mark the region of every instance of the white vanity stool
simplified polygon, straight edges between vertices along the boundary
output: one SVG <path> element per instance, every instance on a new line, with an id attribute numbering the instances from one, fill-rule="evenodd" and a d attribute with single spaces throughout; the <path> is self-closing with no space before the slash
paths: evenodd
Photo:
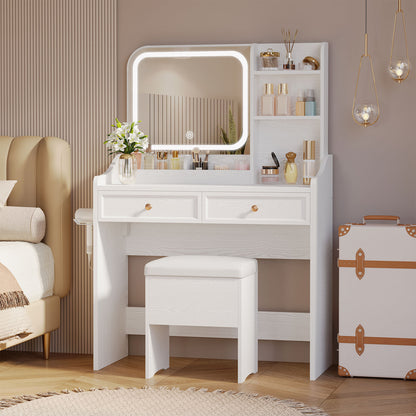
<path id="1" fill-rule="evenodd" d="M 171 256 L 147 263 L 145 267 L 145 282 L 146 378 L 151 378 L 158 370 L 169 368 L 169 326 L 229 327 L 237 328 L 238 346 L 238 383 L 242 383 L 248 375 L 258 372 L 257 326 L 257 260 L 235 257 L 209 256 Z"/>

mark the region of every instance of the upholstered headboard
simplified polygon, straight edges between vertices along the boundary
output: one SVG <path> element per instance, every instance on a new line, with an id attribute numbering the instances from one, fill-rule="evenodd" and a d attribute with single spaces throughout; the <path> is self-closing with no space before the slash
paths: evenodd
<path id="1" fill-rule="evenodd" d="M 11 179 L 18 181 L 13 190 L 8 200 L 8 205 L 15 206 L 38 206 L 44 211 L 46 218 L 46 234 L 43 241 L 52 249 L 55 265 L 55 275 L 54 294 L 62 297 L 68 294 L 71 282 L 72 268 L 72 238 L 71 171 L 71 156 L 69 144 L 61 139 L 54 137 L 43 137 L 28 136 L 16 137 L 0 136 L 0 180 Z"/>

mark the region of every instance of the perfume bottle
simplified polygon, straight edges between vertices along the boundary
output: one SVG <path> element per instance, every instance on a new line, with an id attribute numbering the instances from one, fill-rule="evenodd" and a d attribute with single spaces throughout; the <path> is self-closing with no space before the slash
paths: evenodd
<path id="1" fill-rule="evenodd" d="M 264 85 L 264 94 L 261 98 L 261 115 L 264 116 L 274 116 L 276 113 L 276 98 L 274 94 L 274 90 L 273 85 L 274 84 L 268 83 Z"/>
<path id="2" fill-rule="evenodd" d="M 278 85 L 277 107 L 277 115 L 282 116 L 288 116 L 289 114 L 289 103 L 288 88 L 288 84 L 286 83 L 282 83 Z"/>
<path id="3" fill-rule="evenodd" d="M 285 177 L 286 183 L 291 184 L 296 184 L 298 175 L 297 168 L 295 160 L 296 156 L 296 153 L 292 152 L 290 152 L 285 155 L 287 159 L 284 171 L 284 175 Z"/>
<path id="4" fill-rule="evenodd" d="M 298 90 L 298 92 L 296 104 L 296 116 L 305 116 L 305 107 L 304 94 L 303 90 Z"/>
<path id="5" fill-rule="evenodd" d="M 173 151 L 171 161 L 170 168 L 174 170 L 178 170 L 181 169 L 179 155 L 178 156 L 178 151 Z"/>
<path id="6" fill-rule="evenodd" d="M 168 169 L 167 168 L 167 152 L 157 152 L 157 169 L 162 170 Z"/>
<path id="7" fill-rule="evenodd" d="M 315 116 L 316 114 L 316 105 L 314 93 L 314 90 L 310 89 L 308 89 L 306 94 L 305 103 L 305 116 Z"/>
<path id="8" fill-rule="evenodd" d="M 315 150 L 316 144 L 315 140 L 305 140 L 303 144 L 303 185 L 310 185 L 312 176 L 315 176 L 315 166 L 316 162 L 315 157 Z"/>
<path id="9" fill-rule="evenodd" d="M 146 169 L 154 169 L 154 153 L 150 151 L 148 151 L 143 155 L 144 161 L 143 168 Z M 150 149 L 150 148 L 151 147 L 147 148 Z"/>

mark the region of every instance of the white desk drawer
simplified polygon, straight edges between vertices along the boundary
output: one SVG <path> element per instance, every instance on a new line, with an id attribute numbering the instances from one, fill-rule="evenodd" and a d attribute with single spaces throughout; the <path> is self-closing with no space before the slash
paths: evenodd
<path id="1" fill-rule="evenodd" d="M 250 223 L 255 224 L 285 224 L 308 225 L 310 222 L 310 193 L 282 193 L 276 194 L 256 193 L 258 194 L 236 193 L 231 194 L 223 193 L 203 193 L 203 222 L 212 223 L 246 224 Z"/>
<path id="2" fill-rule="evenodd" d="M 189 192 L 165 192 L 161 193 L 155 192 L 108 191 L 99 194 L 99 221 L 106 221 L 135 222 L 153 222 L 188 223 L 201 222 L 201 194 Z"/>

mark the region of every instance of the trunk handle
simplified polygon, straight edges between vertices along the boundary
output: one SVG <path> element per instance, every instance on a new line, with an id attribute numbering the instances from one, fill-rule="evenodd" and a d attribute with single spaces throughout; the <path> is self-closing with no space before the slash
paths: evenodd
<path id="1" fill-rule="evenodd" d="M 368 216 L 364 216 L 362 221 L 364 225 L 365 223 L 366 225 L 366 221 L 372 220 L 383 221 L 396 221 L 398 226 L 400 223 L 400 218 L 399 216 L 383 215 L 366 215 Z"/>

